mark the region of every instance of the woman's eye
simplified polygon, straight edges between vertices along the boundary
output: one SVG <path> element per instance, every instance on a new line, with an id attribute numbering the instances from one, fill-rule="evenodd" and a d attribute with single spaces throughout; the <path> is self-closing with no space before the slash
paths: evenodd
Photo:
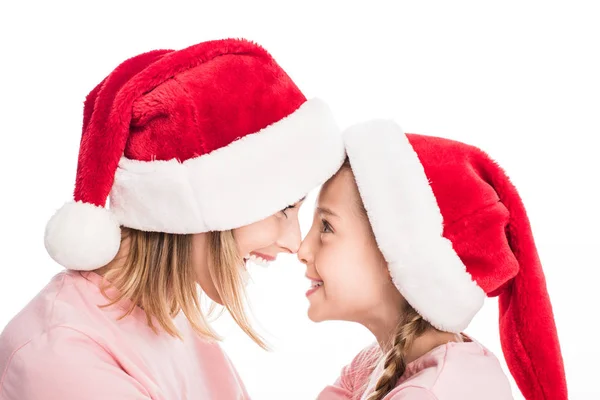
<path id="1" fill-rule="evenodd" d="M 287 219 L 288 216 L 286 212 L 287 210 L 295 208 L 295 205 L 292 205 L 288 206 L 281 211 Z"/>
<path id="2" fill-rule="evenodd" d="M 331 225 L 326 220 L 322 219 L 321 222 L 321 233 L 333 233 L 333 231 Z"/>

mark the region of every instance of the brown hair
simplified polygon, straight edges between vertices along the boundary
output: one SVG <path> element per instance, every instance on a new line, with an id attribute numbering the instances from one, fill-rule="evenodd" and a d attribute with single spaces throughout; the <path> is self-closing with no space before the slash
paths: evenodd
<path id="1" fill-rule="evenodd" d="M 405 357 L 408 350 L 416 339 L 430 329 L 434 328 L 426 321 L 407 303 L 406 305 L 403 311 L 402 321 L 397 327 L 392 339 L 391 348 L 384 357 L 384 369 L 375 386 L 374 392 L 368 398 L 368 400 L 381 400 L 396 386 L 398 381 L 405 371 L 407 363 Z"/>
<path id="2" fill-rule="evenodd" d="M 117 288 L 118 294 L 113 298 L 109 298 L 106 293 L 107 285 L 100 289 L 110 302 L 102 307 L 114 305 L 124 299 L 129 299 L 133 302 L 121 318 L 128 317 L 138 305 L 145 311 L 148 324 L 154 332 L 158 332 L 155 322 L 163 330 L 172 336 L 182 338 L 172 319 L 182 311 L 195 332 L 211 342 L 221 339 L 210 325 L 208 320 L 215 308 L 214 303 L 209 309 L 206 315 L 202 308 L 196 274 L 196 270 L 192 262 L 193 235 L 141 231 L 122 227 L 122 246 L 126 238 L 129 242 L 129 250 L 123 266 L 118 268 L 108 268 L 105 277 L 111 287 Z M 241 261 L 232 231 L 208 232 L 209 270 L 212 279 L 225 307 L 245 333 L 262 348 L 267 348 L 264 340 L 252 328 L 245 311 L 245 295 L 244 284 L 238 270 Z"/>
<path id="3" fill-rule="evenodd" d="M 368 400 L 381 400 L 396 386 L 399 379 L 404 373 L 406 369 L 406 361 L 405 357 L 408 350 L 417 338 L 429 330 L 434 329 L 432 325 L 422 318 L 412 306 L 405 302 L 403 309 L 401 322 L 396 329 L 392 337 L 390 350 L 383 356 L 384 364 L 384 369 L 375 386 L 374 392 L 368 398 Z M 358 199 L 357 198 L 360 214 L 364 217 L 368 219 L 367 213 L 359 194 Z M 347 157 L 341 168 L 352 170 L 349 159 Z"/>
<path id="4" fill-rule="evenodd" d="M 357 189 L 356 194 L 357 194 L 355 203 L 357 207 L 356 211 L 358 211 L 358 215 L 362 218 L 367 222 L 369 222 L 367 213 L 362 200 L 360 194 Z M 343 163 L 338 172 L 344 170 L 344 169 L 348 170 L 352 173 L 352 168 L 348 157 L 346 157 Z M 374 235 L 371 228 L 369 223 L 369 229 L 371 229 L 371 233 Z M 352 179 L 355 180 L 354 175 L 352 175 Z"/>

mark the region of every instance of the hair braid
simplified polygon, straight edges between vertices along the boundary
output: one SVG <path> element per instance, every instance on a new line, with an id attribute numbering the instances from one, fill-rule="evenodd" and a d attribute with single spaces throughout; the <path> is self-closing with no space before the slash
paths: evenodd
<path id="1" fill-rule="evenodd" d="M 406 360 L 405 356 L 408 350 L 415 340 L 431 327 L 429 323 L 422 318 L 412 307 L 407 304 L 403 320 L 396 330 L 391 348 L 385 356 L 384 369 L 376 384 L 374 392 L 368 398 L 368 400 L 381 400 L 396 386 L 399 379 L 404 373 L 406 369 Z"/>

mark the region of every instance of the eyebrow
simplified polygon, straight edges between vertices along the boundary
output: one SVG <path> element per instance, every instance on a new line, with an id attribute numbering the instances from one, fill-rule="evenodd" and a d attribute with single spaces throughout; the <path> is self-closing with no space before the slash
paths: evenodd
<path id="1" fill-rule="evenodd" d="M 317 207 L 316 209 L 318 213 L 322 214 L 331 215 L 329 216 L 340 217 L 336 214 L 330 209 L 326 207 Z"/>

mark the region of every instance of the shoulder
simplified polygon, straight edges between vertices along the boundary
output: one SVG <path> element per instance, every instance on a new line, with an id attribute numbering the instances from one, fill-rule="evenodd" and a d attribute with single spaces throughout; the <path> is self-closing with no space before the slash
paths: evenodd
<path id="1" fill-rule="evenodd" d="M 4 366 L 0 380 L 0 400 L 31 400 L 45 398 L 72 400 L 83 398 L 94 400 L 113 398 L 149 399 L 147 390 L 136 380 L 125 372 L 109 350 L 89 335 L 72 327 L 55 326 L 14 351 L 11 355 L 8 363 Z"/>
<path id="2" fill-rule="evenodd" d="M 455 344 L 448 348 L 443 368 L 435 384 L 435 391 L 450 393 L 459 389 L 461 394 L 465 391 L 472 393 L 477 393 L 490 399 L 501 399 L 512 398 L 510 383 L 497 357 L 489 350 L 476 341 L 465 343 Z"/>
<path id="3" fill-rule="evenodd" d="M 399 392 L 413 386 L 412 390 L 428 391 L 439 399 L 463 397 L 477 393 L 484 397 L 491 392 L 501 394 L 510 394 L 510 385 L 508 379 L 504 373 L 498 360 L 492 353 L 477 342 L 469 342 L 465 343 L 452 343 L 439 347 L 410 366 L 408 370 L 409 377 L 398 386 Z M 511 398 L 501 396 L 498 398 Z"/>
<path id="4" fill-rule="evenodd" d="M 46 346 L 58 346 L 65 341 L 79 339 L 84 335 L 93 336 L 89 314 L 80 304 L 84 304 L 71 276 L 65 273 L 60 273 L 55 276 L 7 325 L 0 336 L 0 370 L 4 369 L 17 354 L 26 354 L 28 349 L 36 346 L 42 349 Z"/>
<path id="5" fill-rule="evenodd" d="M 473 342 L 448 344 L 443 361 L 440 362 L 440 376 L 439 380 L 443 380 L 443 378 L 456 378 L 463 377 L 470 381 L 476 378 L 493 377 L 499 377 L 506 378 L 498 358 L 489 350 L 477 342 Z"/>
<path id="6" fill-rule="evenodd" d="M 5 355 L 14 351 L 45 331 L 54 324 L 55 309 L 56 303 L 58 298 L 64 290 L 65 285 L 69 286 L 68 277 L 63 272 L 53 277 L 49 283 L 14 317 L 8 323 L 0 336 L 0 366 L 4 363 Z"/>
<path id="7" fill-rule="evenodd" d="M 353 399 L 362 394 L 366 388 L 369 378 L 381 356 L 380 347 L 376 344 L 367 347 L 361 351 L 352 359 L 350 363 L 343 367 L 340 375 L 332 385 L 329 385 L 322 390 L 318 397 L 319 400 L 340 399 Z"/>
<path id="8" fill-rule="evenodd" d="M 353 359 L 349 365 L 349 366 L 357 368 L 374 368 L 377 363 L 381 357 L 382 353 L 380 348 L 378 344 L 374 343 L 360 351 Z"/>
<path id="9" fill-rule="evenodd" d="M 342 368 L 342 371 L 337 383 L 340 386 L 354 392 L 363 389 L 366 385 L 372 372 L 376 367 L 382 355 L 381 350 L 377 344 L 370 345 L 361 351 L 353 358 L 351 362 Z"/>
<path id="10" fill-rule="evenodd" d="M 57 362 L 77 360 L 86 356 L 95 355 L 93 356 L 108 354 L 108 352 L 102 344 L 89 333 L 74 327 L 59 325 L 50 328 L 46 331 L 27 341 L 17 348 L 13 350 L 5 367 L 19 367 L 20 362 L 25 367 L 35 369 L 53 365 Z"/>
<path id="11" fill-rule="evenodd" d="M 7 386 L 24 385 L 34 382 L 39 383 L 51 380 L 59 380 L 64 377 L 69 376 L 75 377 L 84 371 L 81 367 L 93 359 L 96 365 L 102 361 L 114 361 L 107 351 L 97 342 L 88 335 L 74 328 L 62 326 L 57 326 L 49 329 L 24 343 L 7 355 L 2 367 L 0 386 L 0 391 Z"/>

